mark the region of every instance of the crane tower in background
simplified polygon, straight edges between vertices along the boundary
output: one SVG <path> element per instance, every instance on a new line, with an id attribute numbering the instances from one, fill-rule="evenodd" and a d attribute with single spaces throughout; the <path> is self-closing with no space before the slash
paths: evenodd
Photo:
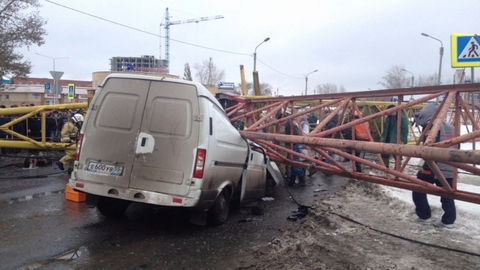
<path id="1" fill-rule="evenodd" d="M 197 23 L 201 21 L 204 21 L 218 19 L 223 19 L 224 17 L 220 15 L 215 16 L 211 17 L 202 17 L 194 19 L 183 20 L 179 21 L 172 21 L 171 23 L 168 8 L 166 8 L 165 19 L 165 24 L 161 24 L 160 27 L 165 26 L 166 31 L 165 38 L 165 51 L 166 69 L 169 70 L 169 57 L 170 59 L 169 50 L 170 30 L 170 26 L 173 25 L 188 23 Z M 161 50 L 160 48 L 160 53 L 159 58 L 161 58 Z"/>

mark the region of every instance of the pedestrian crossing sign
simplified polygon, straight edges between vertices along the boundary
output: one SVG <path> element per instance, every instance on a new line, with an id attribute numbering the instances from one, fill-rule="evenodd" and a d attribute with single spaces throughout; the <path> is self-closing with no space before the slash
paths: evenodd
<path id="1" fill-rule="evenodd" d="M 474 34 L 475 35 L 470 34 L 454 33 L 451 36 L 451 65 L 453 68 L 472 67 L 480 67 L 480 35 Z"/>
<path id="2" fill-rule="evenodd" d="M 75 85 L 73 84 L 68 84 L 68 98 L 69 100 L 73 100 L 75 97 Z"/>

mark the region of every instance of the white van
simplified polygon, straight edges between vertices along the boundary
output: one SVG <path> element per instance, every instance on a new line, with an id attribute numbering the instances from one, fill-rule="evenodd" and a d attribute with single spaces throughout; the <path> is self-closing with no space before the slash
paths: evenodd
<path id="1" fill-rule="evenodd" d="M 91 102 L 79 137 L 75 165 L 69 182 L 72 189 L 87 193 L 87 203 L 95 205 L 104 216 L 114 216 L 123 215 L 130 202 L 136 202 L 175 207 L 185 207 L 192 210 L 191 222 L 204 225 L 208 220 L 211 224 L 218 225 L 226 221 L 231 201 L 245 202 L 260 198 L 276 184 L 280 184 L 281 175 L 275 165 L 270 163 L 262 148 L 248 143 L 232 125 L 219 103 L 204 86 L 198 83 L 167 78 L 136 75 L 114 74 L 107 77 Z"/>

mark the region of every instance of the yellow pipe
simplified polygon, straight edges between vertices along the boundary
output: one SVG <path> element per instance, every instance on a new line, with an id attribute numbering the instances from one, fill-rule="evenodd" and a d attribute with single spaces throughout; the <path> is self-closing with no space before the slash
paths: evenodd
<path id="1" fill-rule="evenodd" d="M 0 139 L 0 147 L 5 148 L 39 149 L 48 150 L 64 150 L 66 149 L 75 150 L 76 146 L 74 145 L 62 143 L 52 143 L 46 142 L 46 111 L 61 110 L 83 109 L 88 108 L 88 103 L 71 103 L 69 104 L 43 105 L 28 107 L 6 108 L 0 110 L 1 115 L 22 115 L 0 126 L 0 131 L 8 134 L 17 139 L 14 140 L 10 139 Z M 38 113 L 42 113 L 41 122 L 41 140 L 39 141 L 34 140 L 22 134 L 15 132 L 9 128 L 16 124 L 25 121 Z"/>

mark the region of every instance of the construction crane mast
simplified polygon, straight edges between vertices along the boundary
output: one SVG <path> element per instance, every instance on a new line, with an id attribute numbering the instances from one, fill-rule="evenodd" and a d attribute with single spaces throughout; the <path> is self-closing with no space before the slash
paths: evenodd
<path id="1" fill-rule="evenodd" d="M 202 17 L 194 19 L 183 20 L 179 21 L 170 21 L 169 11 L 167 7 L 166 9 L 165 18 L 165 27 L 166 31 L 165 38 L 165 51 L 166 69 L 169 70 L 169 50 L 170 44 L 169 46 L 170 34 L 170 26 L 173 25 L 188 23 L 197 23 L 201 21 L 204 21 L 218 19 L 223 19 L 224 17 L 220 15 L 218 15 L 211 17 Z M 161 51 L 160 54 L 161 56 Z"/>

